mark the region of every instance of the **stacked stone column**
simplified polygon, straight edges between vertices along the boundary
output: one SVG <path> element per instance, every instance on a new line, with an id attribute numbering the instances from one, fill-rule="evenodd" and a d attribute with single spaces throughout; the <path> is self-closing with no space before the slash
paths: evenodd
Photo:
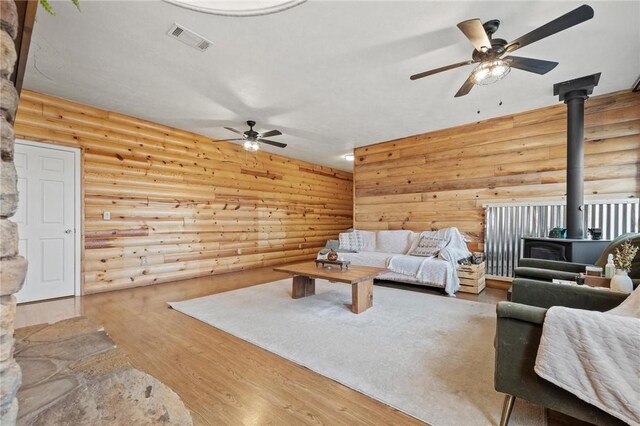
<path id="1" fill-rule="evenodd" d="M 14 0 L 0 0 L 0 131 L 1 135 L 0 160 L 0 425 L 15 425 L 18 408 L 16 394 L 21 383 L 21 369 L 13 358 L 14 346 L 13 332 L 16 307 L 15 293 L 20 290 L 26 274 L 27 263 L 24 257 L 18 255 L 18 244 L 17 225 L 8 219 L 16 212 L 18 199 L 16 170 L 14 163 L 14 142 L 13 123 L 18 103 L 18 95 L 10 79 L 17 58 L 14 41 L 18 30 L 18 18 Z"/>

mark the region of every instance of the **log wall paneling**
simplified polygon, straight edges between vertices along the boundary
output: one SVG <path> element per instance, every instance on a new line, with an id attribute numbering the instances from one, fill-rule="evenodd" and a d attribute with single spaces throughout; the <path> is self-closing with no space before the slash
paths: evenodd
<path id="1" fill-rule="evenodd" d="M 489 202 L 534 201 L 564 198 L 566 165 L 566 105 L 559 104 L 554 106 L 363 147 L 355 149 L 354 184 L 354 226 L 360 229 L 399 229 L 424 230 L 455 226 L 473 237 L 473 245 L 481 250 L 484 237 L 484 204 Z M 640 94 L 625 91 L 591 98 L 586 102 L 585 121 L 585 191 L 588 198 L 614 198 L 637 197 L 640 193 Z"/>
<path id="2" fill-rule="evenodd" d="M 314 258 L 327 239 L 336 239 L 338 233 L 352 226 L 353 198 L 352 174 L 264 152 L 249 155 L 239 146 L 112 112 L 25 90 L 21 97 L 15 128 L 16 136 L 28 140 L 79 147 L 83 153 L 83 290 L 85 294 L 184 279 Z M 102 213 L 111 211 L 111 221 L 103 221 Z"/>

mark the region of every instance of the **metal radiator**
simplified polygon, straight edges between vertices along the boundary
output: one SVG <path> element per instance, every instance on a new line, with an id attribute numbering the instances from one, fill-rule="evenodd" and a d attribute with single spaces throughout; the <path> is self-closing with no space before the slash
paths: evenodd
<path id="1" fill-rule="evenodd" d="M 538 237 L 546 237 L 551 229 L 555 227 L 566 227 L 566 210 L 564 201 L 550 202 L 536 203 L 489 204 L 482 206 L 486 209 L 485 222 L 485 251 L 487 270 L 487 274 L 496 276 L 511 277 L 521 255 L 522 248 L 521 237 L 525 236 Z M 639 232 L 640 210 L 638 197 L 618 200 L 599 200 L 585 201 L 585 213 L 584 218 L 585 230 L 589 228 L 601 228 L 603 232 L 602 239 L 611 239 L 628 232 Z"/>

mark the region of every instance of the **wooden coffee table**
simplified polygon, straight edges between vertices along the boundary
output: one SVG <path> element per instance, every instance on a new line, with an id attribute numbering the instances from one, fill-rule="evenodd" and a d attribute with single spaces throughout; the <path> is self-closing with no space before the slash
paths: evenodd
<path id="1" fill-rule="evenodd" d="M 330 269 L 326 268 L 317 268 L 314 261 L 276 267 L 274 271 L 287 273 L 293 276 L 292 295 L 293 300 L 313 295 L 315 294 L 315 279 L 323 279 L 333 282 L 349 284 L 352 286 L 352 312 L 358 314 L 373 306 L 373 280 L 376 276 L 385 271 L 385 268 L 379 268 L 351 265 L 348 270 L 342 270 L 335 268 Z"/>

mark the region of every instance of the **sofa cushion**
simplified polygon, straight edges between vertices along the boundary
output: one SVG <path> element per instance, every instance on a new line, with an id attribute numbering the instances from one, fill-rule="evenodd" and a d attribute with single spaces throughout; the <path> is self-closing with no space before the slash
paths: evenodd
<path id="1" fill-rule="evenodd" d="M 375 250 L 376 244 L 376 231 L 364 231 L 358 230 L 362 238 L 362 244 L 361 251 L 367 251 L 371 252 Z"/>
<path id="2" fill-rule="evenodd" d="M 357 252 L 361 250 L 362 246 L 362 239 L 361 235 L 359 231 L 352 231 L 354 232 L 339 233 L 340 250 L 352 251 Z"/>
<path id="3" fill-rule="evenodd" d="M 418 244 L 407 254 L 414 256 L 430 257 L 437 256 L 441 249 L 444 248 L 447 243 L 447 241 L 443 239 L 428 235 L 423 235 L 419 240 Z"/>
<path id="4" fill-rule="evenodd" d="M 405 254 L 409 249 L 413 240 L 413 232 L 404 230 L 395 230 L 391 231 L 378 231 L 376 235 L 376 244 L 375 251 L 378 252 L 400 254 Z"/>

